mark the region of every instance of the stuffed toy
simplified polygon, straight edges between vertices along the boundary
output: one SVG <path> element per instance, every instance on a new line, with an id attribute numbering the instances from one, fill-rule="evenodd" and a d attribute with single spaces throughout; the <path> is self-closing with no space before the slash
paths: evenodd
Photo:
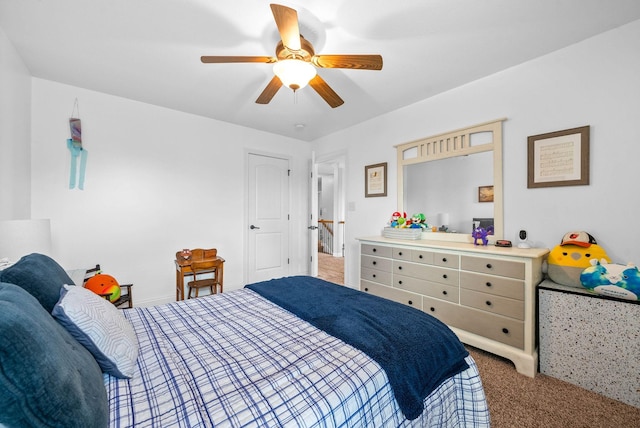
<path id="1" fill-rule="evenodd" d="M 95 275 L 86 281 L 84 287 L 85 288 L 92 291 L 97 294 L 102 295 L 110 294 L 109 299 L 112 303 L 116 301 L 121 297 L 121 289 L 115 278 L 109 275 L 100 273 Z"/>
<path id="2" fill-rule="evenodd" d="M 428 228 L 428 224 L 426 224 L 426 218 L 424 214 L 420 213 L 417 213 L 412 216 L 411 221 L 410 228 L 415 228 L 426 229 Z"/>
<path id="3" fill-rule="evenodd" d="M 613 297 L 630 300 L 640 300 L 640 272 L 637 266 L 632 264 L 624 265 L 608 263 L 605 259 L 599 260 L 593 258 L 590 262 L 591 266 L 583 270 L 580 276 L 580 281 L 584 287 L 598 294 Z"/>
<path id="4" fill-rule="evenodd" d="M 479 245 L 477 240 L 481 241 L 483 246 L 487 246 L 488 244 L 488 239 L 487 237 L 488 233 L 486 229 L 482 227 L 477 227 L 473 230 L 472 237 L 474 241 L 474 245 Z"/>
<path id="5" fill-rule="evenodd" d="M 392 215 L 389 225 L 394 228 L 401 228 L 405 225 L 407 216 L 406 213 L 394 212 Z"/>
<path id="6" fill-rule="evenodd" d="M 582 284 L 580 278 L 583 270 L 591 266 L 590 262 L 593 258 L 599 260 L 604 259 L 610 263 L 610 259 L 603 248 L 599 246 L 593 236 L 583 231 L 577 232 L 570 232 L 564 235 L 560 244 L 552 249 L 549 254 L 547 260 L 547 274 L 551 280 L 559 284 L 578 288 L 582 288 Z"/>

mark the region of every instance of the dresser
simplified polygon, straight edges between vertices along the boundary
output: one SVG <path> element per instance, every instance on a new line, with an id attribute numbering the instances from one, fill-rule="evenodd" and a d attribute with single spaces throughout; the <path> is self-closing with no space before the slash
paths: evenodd
<path id="1" fill-rule="evenodd" d="M 462 342 L 511 360 L 519 373 L 533 377 L 537 371 L 536 320 L 536 285 L 542 281 L 542 263 L 549 250 L 535 248 L 529 249 L 476 246 L 470 243 L 427 240 L 408 241 L 377 237 L 359 238 L 361 254 L 360 273 L 360 287 L 363 291 L 408 305 L 432 315 L 445 323 L 455 332 Z"/>

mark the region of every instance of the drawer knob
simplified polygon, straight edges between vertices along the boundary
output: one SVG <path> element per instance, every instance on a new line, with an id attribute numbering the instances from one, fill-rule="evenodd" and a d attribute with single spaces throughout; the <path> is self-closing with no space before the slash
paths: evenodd
<path id="1" fill-rule="evenodd" d="M 402 280 L 399 280 L 398 283 L 400 285 L 402 285 Z"/>
<path id="2" fill-rule="evenodd" d="M 423 257 L 423 256 L 421 253 L 419 256 L 419 259 L 422 259 Z"/>
<path id="3" fill-rule="evenodd" d="M 492 285 L 491 282 L 486 282 L 486 286 L 489 287 L 493 286 Z"/>
<path id="4" fill-rule="evenodd" d="M 410 299 L 408 302 L 409 305 L 412 305 L 413 303 Z"/>
<path id="5" fill-rule="evenodd" d="M 446 263 L 447 262 L 447 258 L 445 257 L 441 259 L 443 260 L 442 261 Z"/>
<path id="6" fill-rule="evenodd" d="M 366 291 L 369 291 L 369 289 L 367 288 L 363 289 Z"/>
<path id="7" fill-rule="evenodd" d="M 430 307 L 430 311 L 433 312 L 435 312 L 435 308 L 434 307 Z"/>
<path id="8" fill-rule="evenodd" d="M 401 270 L 402 270 L 402 266 L 398 266 L 398 269 Z"/>
<path id="9" fill-rule="evenodd" d="M 376 252 L 377 250 L 378 249 L 374 248 L 373 247 L 372 252 Z"/>
<path id="10" fill-rule="evenodd" d="M 448 293 L 445 289 L 442 293 L 443 295 L 447 295 Z"/>
<path id="11" fill-rule="evenodd" d="M 445 274 L 443 274 L 443 278 L 446 279 L 447 279 L 447 275 Z"/>
<path id="12" fill-rule="evenodd" d="M 375 265 L 378 263 L 375 261 L 373 261 L 372 264 Z"/>
<path id="13" fill-rule="evenodd" d="M 490 301 L 486 301 L 486 305 L 489 306 L 493 305 L 492 304 L 492 302 Z"/>
<path id="14" fill-rule="evenodd" d="M 485 266 L 489 269 L 493 268 L 492 267 L 492 264 L 490 263 L 489 263 Z"/>
<path id="15" fill-rule="evenodd" d="M 401 252 L 398 253 L 400 257 L 401 256 L 404 254 Z"/>
<path id="16" fill-rule="evenodd" d="M 373 274 L 372 277 L 375 278 L 376 278 L 376 274 Z"/>
<path id="17" fill-rule="evenodd" d="M 503 328 L 502 331 L 504 334 L 508 334 L 509 332 L 509 330 L 507 328 Z"/>

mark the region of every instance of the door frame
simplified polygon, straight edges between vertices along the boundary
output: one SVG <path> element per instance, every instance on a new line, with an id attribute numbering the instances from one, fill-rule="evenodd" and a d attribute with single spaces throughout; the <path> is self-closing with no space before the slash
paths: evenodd
<path id="1" fill-rule="evenodd" d="M 263 156 L 285 160 L 288 162 L 289 172 L 291 169 L 292 157 L 285 154 L 252 149 L 245 149 L 244 158 L 244 190 L 245 194 L 243 200 L 243 245 L 244 247 L 243 252 L 244 256 L 243 269 L 243 283 L 248 285 L 249 271 L 249 260 L 250 254 L 249 247 L 250 231 L 248 227 L 249 221 L 249 188 L 250 184 L 249 175 L 249 160 L 251 155 Z M 291 220 L 287 222 L 288 234 L 288 258 L 291 259 L 292 237 Z M 292 207 L 292 194 L 291 183 L 289 179 L 288 183 L 287 196 L 290 216 Z M 289 263 L 287 269 L 290 272 L 291 265 Z"/>
<path id="2" fill-rule="evenodd" d="M 331 164 L 334 168 L 334 213 L 333 217 L 336 224 L 336 231 L 338 227 L 340 221 L 344 222 L 342 228 L 342 243 L 343 255 L 345 263 L 347 259 L 345 252 L 347 247 L 343 237 L 346 237 L 346 202 L 347 150 L 340 150 L 316 156 L 314 152 L 313 159 L 314 165 L 325 164 Z M 309 272 L 318 272 L 318 256 L 314 260 L 310 260 Z M 310 246 L 315 246 L 317 249 L 318 241 L 318 234 L 315 234 L 315 242 L 310 242 Z M 319 216 L 318 208 L 313 214 L 316 223 Z M 345 278 L 346 276 L 346 265 L 345 267 Z M 317 195 L 313 196 L 317 198 Z"/>

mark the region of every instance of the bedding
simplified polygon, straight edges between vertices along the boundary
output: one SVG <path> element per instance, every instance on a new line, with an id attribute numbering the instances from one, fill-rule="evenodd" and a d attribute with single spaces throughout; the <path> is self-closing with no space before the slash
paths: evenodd
<path id="1" fill-rule="evenodd" d="M 449 328 L 437 319 L 411 307 L 312 277 L 296 276 L 247 285 L 252 290 L 324 331 L 352 345 L 377 361 L 386 372 L 401 410 L 408 419 L 415 419 L 422 411 L 422 400 L 445 379 L 467 368 L 464 358 L 468 352 Z"/>
<path id="2" fill-rule="evenodd" d="M 147 308 L 134 308 L 122 312 L 136 331 L 139 347 L 137 363 L 131 379 L 120 379 L 104 373 L 104 384 L 107 390 L 111 427 L 147 426 L 256 427 L 382 427 L 416 426 L 429 427 L 489 427 L 489 415 L 483 389 L 474 361 L 468 355 L 463 358 L 467 368 L 442 381 L 423 401 L 424 410 L 414 420 L 407 419 L 399 406 L 387 375 L 381 365 L 361 350 L 322 330 L 249 288 Z"/>
<path id="3" fill-rule="evenodd" d="M 366 294 L 308 277 L 284 278 L 234 291 L 153 307 L 103 312 L 110 304 L 100 299 L 100 305 L 85 305 L 84 290 L 70 285 L 72 280 L 52 258 L 31 254 L 0 273 L 0 282 L 15 281 L 0 286 L 0 426 L 172 427 L 488 427 L 490 423 L 486 400 L 475 363 L 445 326 L 443 336 L 434 333 L 442 327 L 428 320 L 430 316 L 382 299 L 370 299 Z M 123 326 L 121 345 L 112 346 L 102 340 Z M 412 360 L 422 360 L 425 354 L 434 354 L 437 364 L 427 358 L 412 368 Z M 396 332 L 389 326 L 399 319 L 404 321 Z M 120 352 L 122 346 L 131 346 L 129 355 Z M 405 342 L 385 342 L 399 335 Z M 96 332 L 94 319 L 106 328 Z M 73 338 L 80 333 L 91 340 Z M 429 333 L 409 331 L 416 327 Z M 111 323 L 114 316 L 122 322 Z M 364 314 L 364 323 L 356 317 Z"/>
<path id="4" fill-rule="evenodd" d="M 22 288 L 12 284 L 0 282 L 0 427 L 4 424 L 9 427 L 105 427 L 108 422 L 108 403 L 101 370 L 91 354 L 51 317 L 38 300 Z"/>

